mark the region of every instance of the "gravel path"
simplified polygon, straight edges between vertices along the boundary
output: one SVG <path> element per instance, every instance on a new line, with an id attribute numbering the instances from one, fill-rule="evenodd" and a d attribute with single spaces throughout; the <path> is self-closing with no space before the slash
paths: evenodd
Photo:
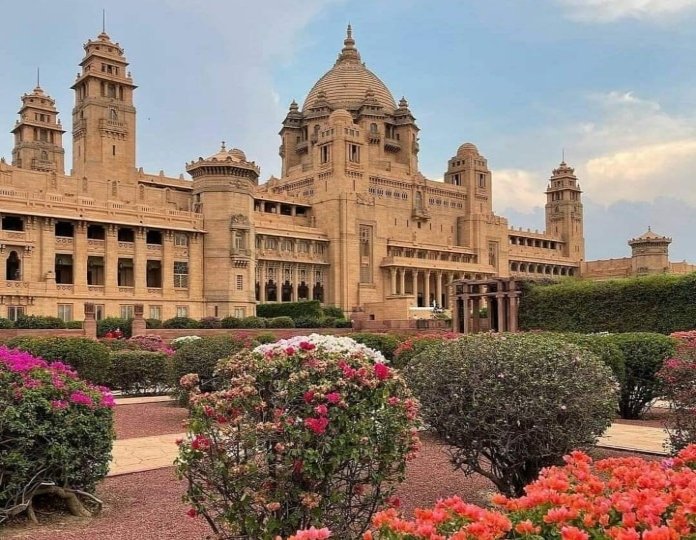
<path id="1" fill-rule="evenodd" d="M 162 402 L 160 403 L 123 405 L 119 405 L 114 408 L 116 435 L 116 439 L 122 439 L 185 432 L 182 422 L 187 418 L 187 409 L 176 406 L 173 402 Z"/>

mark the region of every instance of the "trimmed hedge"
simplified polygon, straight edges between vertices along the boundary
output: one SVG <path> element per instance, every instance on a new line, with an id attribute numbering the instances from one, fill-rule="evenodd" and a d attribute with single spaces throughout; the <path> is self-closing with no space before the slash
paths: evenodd
<path id="1" fill-rule="evenodd" d="M 335 319 L 344 319 L 345 315 L 342 309 L 337 306 L 322 306 L 322 312 L 325 317 L 332 317 Z"/>
<path id="2" fill-rule="evenodd" d="M 7 341 L 7 348 L 15 348 L 26 351 L 33 355 L 38 356 L 50 362 L 59 361 L 71 366 L 78 374 L 82 378 L 96 384 L 108 384 L 110 376 L 111 362 L 109 348 L 102 343 L 88 338 L 66 337 L 26 337 L 18 336 Z"/>
<path id="3" fill-rule="evenodd" d="M 108 332 L 112 332 L 118 329 L 122 332 L 124 338 L 129 338 L 132 334 L 132 318 L 107 317 L 107 318 L 97 321 L 97 337 L 104 337 Z"/>
<path id="4" fill-rule="evenodd" d="M 296 320 L 301 317 L 312 317 L 321 318 L 323 314 L 320 302 L 316 300 L 310 301 L 288 302 L 265 304 L 261 304 L 257 306 L 257 315 L 260 317 L 273 318 L 283 316 L 287 316 Z"/>
<path id="5" fill-rule="evenodd" d="M 146 320 L 146 328 L 149 329 L 157 329 L 162 328 L 162 321 L 159 319 L 155 319 L 149 318 L 147 319 Z"/>
<path id="6" fill-rule="evenodd" d="M 14 323 L 12 320 L 5 318 L 0 317 L 0 329 L 7 329 L 12 328 L 14 327 Z"/>
<path id="7" fill-rule="evenodd" d="M 179 329 L 192 329 L 201 328 L 201 324 L 197 320 L 187 317 L 176 317 L 169 319 L 165 320 L 162 324 L 162 328 Z"/>
<path id="8" fill-rule="evenodd" d="M 359 343 L 363 344 L 372 349 L 381 352 L 382 354 L 390 363 L 394 361 L 394 353 L 401 342 L 402 341 L 395 336 L 390 334 L 386 334 L 366 333 L 355 333 L 350 335 L 350 338 Z"/>
<path id="9" fill-rule="evenodd" d="M 276 317 L 266 320 L 266 328 L 294 328 L 295 324 L 294 320 L 290 317 L 286 316 L 282 316 L 280 317 Z"/>
<path id="10" fill-rule="evenodd" d="M 171 379 L 171 358 L 162 352 L 156 352 L 140 350 L 123 350 L 111 353 L 111 370 L 109 386 L 114 389 L 120 389 L 124 394 L 137 395 L 152 393 L 156 394 L 165 391 L 170 387 Z"/>
<path id="11" fill-rule="evenodd" d="M 322 327 L 322 320 L 320 317 L 308 316 L 302 316 L 304 317 L 299 317 L 295 319 L 295 328 L 318 328 Z"/>
<path id="12" fill-rule="evenodd" d="M 535 284 L 531 282 L 524 283 L 520 304 L 519 318 L 521 329 L 536 329 L 553 331 L 589 333 L 606 331 L 615 333 L 648 331 L 666 334 L 696 327 L 696 272 L 685 276 L 661 275 L 606 281 L 568 280 L 552 285 Z"/>
<path id="13" fill-rule="evenodd" d="M 205 318 L 200 319 L 199 324 L 199 328 L 210 329 L 217 329 L 222 328 L 221 320 L 215 316 L 203 317 Z"/>
<path id="14" fill-rule="evenodd" d="M 14 325 L 15 328 L 28 329 L 61 329 L 66 327 L 64 321 L 58 317 L 34 315 L 20 315 Z"/>

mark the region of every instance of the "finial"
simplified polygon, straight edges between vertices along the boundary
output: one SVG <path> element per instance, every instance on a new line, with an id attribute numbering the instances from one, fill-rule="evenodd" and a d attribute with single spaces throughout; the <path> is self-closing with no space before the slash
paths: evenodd
<path id="1" fill-rule="evenodd" d="M 648 226 L 648 232 L 651 232 L 651 226 Z"/>
<path id="2" fill-rule="evenodd" d="M 347 28 L 347 38 L 351 38 L 352 36 L 352 27 L 349 21 Z"/>
<path id="3" fill-rule="evenodd" d="M 37 85 L 36 83 L 37 88 L 40 88 L 40 67 L 37 66 Z"/>
<path id="4" fill-rule="evenodd" d="M 562 151 L 562 162 L 565 163 L 565 149 L 563 146 Z"/>
<path id="5" fill-rule="evenodd" d="M 226 151 L 225 141 L 223 141 L 225 140 L 221 141 L 221 151 Z"/>
<path id="6" fill-rule="evenodd" d="M 106 33 L 105 30 L 105 10 L 103 7 L 102 12 L 102 33 Z"/>

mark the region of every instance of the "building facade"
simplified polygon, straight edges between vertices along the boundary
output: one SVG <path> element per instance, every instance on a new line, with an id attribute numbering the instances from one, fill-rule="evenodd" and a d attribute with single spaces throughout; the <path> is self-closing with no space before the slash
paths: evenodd
<path id="1" fill-rule="evenodd" d="M 282 176 L 259 183 L 260 168 L 240 150 L 223 147 L 215 154 L 186 163 L 187 179 L 147 173 L 136 167 L 136 132 L 135 85 L 121 46 L 104 33 L 86 43 L 80 71 L 73 86 L 75 101 L 72 113 L 72 168 L 65 174 L 62 127 L 55 102 L 39 87 L 22 97 L 11 163 L 0 162 L 0 260 L 6 265 L 0 281 L 0 315 L 15 318 L 19 313 L 52 315 L 80 319 L 83 302 L 95 302 L 98 317 L 132 315 L 134 304 L 143 304 L 148 318 L 252 316 L 258 303 L 314 299 L 340 307 L 353 317 L 407 320 L 415 307 L 450 306 L 448 284 L 458 279 L 577 276 L 584 258 L 583 213 L 580 188 L 573 170 L 563 162 L 553 171 L 546 193 L 546 231 L 517 230 L 492 211 L 492 176 L 486 159 L 472 143 L 461 144 L 447 164 L 443 182 L 426 179 L 418 170 L 419 128 L 405 98 L 397 102 L 385 84 L 364 65 L 349 28 L 337 60 L 309 92 L 301 107 L 293 101 L 280 129 Z"/>

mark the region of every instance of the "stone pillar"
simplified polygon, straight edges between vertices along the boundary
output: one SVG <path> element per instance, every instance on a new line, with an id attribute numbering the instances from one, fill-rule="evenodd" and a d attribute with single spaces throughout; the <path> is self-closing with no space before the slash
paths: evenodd
<path id="1" fill-rule="evenodd" d="M 406 270 L 407 269 L 403 268 L 400 271 L 400 293 L 402 296 L 406 294 L 405 289 L 405 278 Z"/>
<path id="2" fill-rule="evenodd" d="M 84 311 L 85 319 L 84 317 L 83 328 L 85 338 L 96 339 L 97 337 L 97 326 L 95 316 L 95 308 L 94 303 L 84 303 Z"/>
<path id="3" fill-rule="evenodd" d="M 431 305 L 430 302 L 430 270 L 426 270 L 424 276 L 424 307 L 428 307 Z"/>
<path id="4" fill-rule="evenodd" d="M 390 269 L 390 279 L 391 277 L 390 286 L 391 286 L 390 293 L 392 295 L 396 295 L 396 283 L 397 285 L 396 276 L 396 268 L 392 267 Z"/>
<path id="5" fill-rule="evenodd" d="M 147 253 L 145 229 L 142 227 L 135 227 L 134 258 L 134 294 L 141 297 L 145 295 L 146 291 Z"/>
<path id="6" fill-rule="evenodd" d="M 118 290 L 117 280 L 118 264 L 118 252 L 117 229 L 116 225 L 105 225 L 105 244 L 104 267 L 104 289 L 105 295 L 114 295 Z"/>
<path id="7" fill-rule="evenodd" d="M 473 310 L 472 325 L 471 329 L 472 333 L 476 333 L 481 331 L 480 322 L 479 309 L 480 311 L 480 297 L 472 297 Z"/>
<path id="8" fill-rule="evenodd" d="M 463 334 L 470 334 L 469 321 L 469 295 L 465 293 L 461 295 L 462 301 L 462 312 L 458 315 L 462 318 L 463 324 Z"/>
<path id="9" fill-rule="evenodd" d="M 498 332 L 505 332 L 505 311 L 504 300 L 505 296 L 504 293 L 496 293 L 495 297 L 497 305 L 497 314 Z"/>
<path id="10" fill-rule="evenodd" d="M 442 272 L 438 271 L 436 273 L 436 299 L 437 305 L 441 308 L 443 307 L 442 290 Z"/>
<path id="11" fill-rule="evenodd" d="M 85 221 L 79 221 L 74 228 L 73 249 L 73 273 L 74 293 L 81 294 L 87 292 L 87 248 L 86 225 Z"/>
<path id="12" fill-rule="evenodd" d="M 193 300 L 203 299 L 203 290 L 204 286 L 203 277 L 204 270 L 203 265 L 204 260 L 203 255 L 203 239 L 201 233 L 191 233 L 189 241 L 189 259 L 189 298 Z M 245 284 L 247 280 L 245 276 L 244 280 Z M 236 291 L 236 282 L 234 285 Z M 191 315 L 195 318 L 197 316 Z"/>
<path id="13" fill-rule="evenodd" d="M 174 292 L 174 277 L 173 266 L 174 262 L 173 245 L 173 231 L 167 231 L 163 234 L 162 259 L 162 273 L 163 283 L 162 281 L 163 298 L 168 299 L 173 298 Z M 164 319 L 169 318 L 163 314 Z"/>
<path id="14" fill-rule="evenodd" d="M 299 301 L 299 291 L 298 293 L 299 285 L 299 273 L 297 264 L 293 264 L 292 269 L 292 299 L 295 303 Z M 293 211 L 295 208 L 293 205 Z"/>
<path id="15" fill-rule="evenodd" d="M 416 304 L 417 306 L 418 288 L 418 270 L 414 269 L 412 269 L 412 284 L 414 299 L 416 300 Z"/>
<path id="16" fill-rule="evenodd" d="M 509 300 L 510 311 L 510 317 L 509 332 L 518 332 L 518 323 L 519 293 L 515 292 L 516 293 L 511 293 Z"/>
<path id="17" fill-rule="evenodd" d="M 45 281 L 47 290 L 55 290 L 55 220 L 51 218 L 43 218 L 40 222 L 41 248 L 40 255 L 40 263 L 41 273 L 40 280 Z"/>
<path id="18" fill-rule="evenodd" d="M 132 336 L 145 335 L 146 333 L 146 322 L 143 316 L 144 310 L 143 304 L 134 304 L 134 317 L 132 323 Z"/>

